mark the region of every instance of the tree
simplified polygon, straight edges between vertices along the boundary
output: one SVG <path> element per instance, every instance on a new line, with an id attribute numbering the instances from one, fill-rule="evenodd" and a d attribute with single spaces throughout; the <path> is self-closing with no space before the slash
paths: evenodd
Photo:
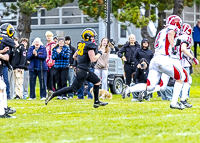
<path id="1" fill-rule="evenodd" d="M 112 12 L 114 15 L 118 20 L 123 22 L 128 21 L 136 26 L 136 27 L 141 28 L 141 34 L 143 38 L 148 38 L 150 41 L 152 51 L 153 49 L 154 51 L 153 44 L 154 46 L 155 37 L 150 37 L 149 33 L 147 31 L 147 26 L 149 22 L 150 21 L 154 21 L 158 18 L 158 23 L 157 32 L 158 32 L 163 28 L 165 15 L 164 10 L 169 10 L 173 8 L 174 6 L 174 12 L 172 13 L 179 15 L 181 14 L 184 7 L 185 6 L 192 6 L 194 2 L 193 0 L 184 0 L 186 1 L 180 0 L 112 0 Z M 100 17 L 104 19 L 105 17 L 106 19 L 106 1 L 104 0 L 79 0 L 79 8 L 86 14 L 97 19 Z M 145 14 L 143 16 L 140 12 L 140 8 L 145 10 Z M 158 10 L 158 16 L 155 15 L 155 8 L 159 9 Z M 119 9 L 121 9 L 119 14 L 118 8 Z"/>
<path id="2" fill-rule="evenodd" d="M 17 35 L 19 39 L 23 37 L 29 38 L 30 37 L 31 29 L 31 15 L 37 11 L 38 9 L 39 8 L 44 7 L 42 8 L 46 8 L 46 10 L 50 10 L 54 8 L 62 6 L 70 2 L 72 2 L 75 0 L 19 0 L 15 3 L 11 3 L 11 5 L 6 5 L 8 4 L 4 3 L 4 7 L 6 7 L 7 11 L 3 13 L 3 15 L 8 16 L 13 13 L 16 14 L 19 12 L 18 24 L 17 29 Z"/>

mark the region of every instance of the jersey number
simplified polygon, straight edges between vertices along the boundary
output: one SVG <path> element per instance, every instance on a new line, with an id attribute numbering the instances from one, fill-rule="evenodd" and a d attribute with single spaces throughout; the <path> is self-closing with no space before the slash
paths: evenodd
<path id="1" fill-rule="evenodd" d="M 85 43 L 79 43 L 78 46 L 78 55 L 82 56 L 84 51 Z"/>

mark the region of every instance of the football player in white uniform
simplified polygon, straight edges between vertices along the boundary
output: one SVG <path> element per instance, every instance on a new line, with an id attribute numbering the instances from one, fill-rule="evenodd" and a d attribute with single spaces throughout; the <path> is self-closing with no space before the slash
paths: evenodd
<path id="1" fill-rule="evenodd" d="M 171 52 L 175 53 L 176 51 L 174 39 L 175 38 L 179 35 L 180 29 L 181 29 L 182 21 L 180 17 L 175 15 L 174 15 L 167 17 L 166 27 L 158 33 L 158 34 L 155 41 L 155 53 L 153 58 L 150 63 L 148 79 L 146 84 L 137 84 L 131 87 L 126 86 L 123 91 L 123 96 L 126 96 L 128 93 L 133 92 L 149 91 L 153 91 L 158 83 L 162 74 L 163 73 L 168 74 L 167 75 L 176 79 L 176 81 L 174 87 L 173 98 L 169 108 L 184 109 L 184 107 L 182 104 L 178 103 L 178 97 L 182 88 L 182 83 L 185 79 L 186 78 L 184 73 L 181 66 L 179 67 L 174 66 L 170 57 Z"/>
<path id="2" fill-rule="evenodd" d="M 190 54 L 191 53 L 187 50 L 191 48 L 192 42 L 192 37 L 190 37 L 192 30 L 191 26 L 189 24 L 185 23 L 184 22 L 182 29 L 180 36 L 179 36 L 175 38 L 175 41 L 179 41 L 180 46 L 176 46 L 176 49 L 174 49 L 175 53 L 170 55 L 171 58 L 174 66 L 179 67 L 176 69 L 181 70 L 180 66 L 182 66 L 180 60 L 182 60 L 183 56 L 183 54 L 187 56 L 193 60 L 195 64 L 195 65 L 199 64 L 198 60 L 194 58 L 194 56 Z M 185 107 L 187 108 L 191 108 L 192 106 L 191 104 L 187 103 L 186 99 L 188 91 L 189 91 L 190 86 L 192 82 L 192 81 L 191 77 L 187 71 L 184 68 L 182 69 L 184 73 L 186 78 L 185 77 L 184 84 L 182 90 L 182 94 L 180 103 Z M 166 87 L 170 77 L 167 75 L 163 73 L 161 78 L 161 82 L 160 85 L 157 85 L 154 91 L 153 91 L 149 93 L 155 92 L 161 90 L 165 90 Z M 178 101 L 178 97 L 177 94 L 173 97 L 172 101 Z M 179 82 L 181 82 L 180 80 Z M 172 103 L 173 105 L 173 102 Z"/>

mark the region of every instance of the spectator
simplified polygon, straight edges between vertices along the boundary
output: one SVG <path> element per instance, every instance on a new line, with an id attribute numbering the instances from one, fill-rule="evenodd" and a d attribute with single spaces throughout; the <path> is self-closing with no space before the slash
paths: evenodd
<path id="1" fill-rule="evenodd" d="M 96 64 L 94 68 L 95 68 L 95 71 L 94 71 L 97 76 L 101 79 L 102 79 L 102 89 L 108 90 L 107 82 L 108 74 L 109 58 L 110 52 L 109 41 L 105 36 L 101 41 L 100 45 L 98 49 L 100 51 L 102 51 L 102 54 L 99 59 L 98 59 Z"/>
<path id="2" fill-rule="evenodd" d="M 56 44 L 58 41 L 58 40 L 57 36 L 55 36 L 54 35 L 53 40 Z"/>
<path id="3" fill-rule="evenodd" d="M 28 39 L 26 38 L 21 38 L 20 43 L 23 44 L 26 52 L 26 57 L 24 69 L 24 73 L 23 88 L 23 99 L 26 99 L 28 96 L 28 92 L 29 78 L 29 70 L 28 72 L 29 61 L 27 60 L 28 46 Z"/>
<path id="4" fill-rule="evenodd" d="M 126 80 L 126 85 L 130 86 L 131 80 L 132 79 L 131 76 L 134 71 L 135 73 L 136 68 L 136 64 L 134 60 L 134 54 L 137 49 L 141 47 L 140 46 L 136 40 L 136 38 L 134 34 L 131 34 L 129 37 L 129 42 L 128 42 L 119 50 L 118 55 L 123 60 L 125 64 L 124 65 Z"/>
<path id="5" fill-rule="evenodd" d="M 54 69 L 55 71 L 54 66 L 55 62 L 56 61 L 52 60 L 52 51 L 53 47 L 57 44 L 53 41 L 53 33 L 51 31 L 47 31 L 45 34 L 47 42 L 46 47 L 47 55 L 46 62 L 48 67 L 47 76 L 47 89 L 50 90 L 55 91 L 55 86 L 54 73 Z"/>
<path id="6" fill-rule="evenodd" d="M 152 58 L 153 58 L 153 54 L 152 50 L 148 49 L 149 45 L 149 40 L 144 38 L 141 42 L 141 48 L 137 49 L 134 54 L 134 59 L 137 63 L 135 64 L 138 64 L 141 59 L 144 58 L 146 59 L 149 64 Z"/>
<path id="7" fill-rule="evenodd" d="M 55 66 L 54 64 L 55 70 L 55 81 L 57 85 L 57 90 L 61 89 L 65 87 L 67 87 L 67 79 L 69 71 L 69 62 L 70 52 L 70 48 L 64 44 L 65 40 L 65 39 L 61 37 L 58 40 L 58 44 L 53 48 L 52 59 L 55 60 Z M 67 99 L 67 96 L 65 95 L 61 95 L 56 98 L 58 99 Z"/>
<path id="8" fill-rule="evenodd" d="M 200 47 L 200 19 L 197 20 L 197 24 L 193 29 L 192 35 L 194 42 L 194 55 L 196 59 L 197 57 L 197 43 Z"/>
<path id="9" fill-rule="evenodd" d="M 15 46 L 14 52 L 13 53 L 11 65 L 12 65 L 14 72 L 13 70 L 14 83 L 15 91 L 16 95 L 14 99 L 23 99 L 23 84 L 24 74 L 24 70 L 26 59 L 26 52 L 23 44 L 19 44 L 18 42 L 18 38 L 16 38 L 18 37 L 14 38 Z"/>
<path id="10" fill-rule="evenodd" d="M 73 56 L 76 51 L 76 48 L 71 45 L 71 40 L 70 36 L 66 36 L 65 39 L 65 45 L 69 47 L 70 49 L 70 56 L 69 63 L 70 65 L 69 70 L 69 74 L 67 78 L 69 85 L 70 86 L 71 86 L 74 78 L 74 64 L 73 66 L 74 61 Z M 68 98 L 73 98 L 73 93 L 69 93 L 68 96 Z"/>
<path id="11" fill-rule="evenodd" d="M 119 50 L 117 46 L 115 46 L 115 41 L 114 43 L 113 39 L 110 39 L 110 42 L 113 46 L 113 48 L 111 48 L 110 54 L 117 54 Z"/>
<path id="12" fill-rule="evenodd" d="M 161 95 L 162 100 L 166 100 L 171 101 L 173 94 L 173 90 L 175 81 L 176 80 L 170 77 L 169 81 L 167 85 L 167 86 L 164 91 L 159 91 Z"/>
<path id="13" fill-rule="evenodd" d="M 141 83 L 145 83 L 147 82 L 148 70 L 148 65 L 149 67 L 148 61 L 144 58 L 142 58 L 139 62 L 138 66 L 137 64 L 136 72 L 134 76 L 134 80 L 135 84 Z M 133 97 L 134 98 L 130 101 L 139 101 L 137 95 L 137 94 L 132 93 Z M 150 101 L 150 100 L 149 96 L 145 93 L 144 98 L 149 101 Z"/>
<path id="14" fill-rule="evenodd" d="M 47 76 L 47 72 L 48 68 L 45 59 L 46 61 L 47 55 L 46 49 L 43 45 L 40 38 L 38 37 L 36 38 L 35 38 L 32 45 L 29 49 L 28 51 L 27 58 L 30 62 L 28 70 L 29 70 L 30 78 L 30 98 L 27 100 L 32 100 L 36 99 L 35 91 L 36 81 L 37 76 L 38 76 L 40 84 L 40 96 L 41 100 L 45 100 L 46 96 L 46 91 L 47 87 L 46 84 Z"/>

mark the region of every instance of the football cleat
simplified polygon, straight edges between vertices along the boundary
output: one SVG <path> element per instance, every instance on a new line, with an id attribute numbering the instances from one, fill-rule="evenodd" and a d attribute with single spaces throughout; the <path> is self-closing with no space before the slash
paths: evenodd
<path id="1" fill-rule="evenodd" d="M 50 100 L 53 99 L 53 94 L 54 92 L 50 90 L 48 93 L 48 94 L 45 101 L 45 105 L 47 105 Z"/>
<path id="2" fill-rule="evenodd" d="M 16 118 L 16 116 L 12 116 L 6 113 L 4 115 L 0 115 L 0 118 Z"/>
<path id="3" fill-rule="evenodd" d="M 16 111 L 16 109 L 11 109 L 11 107 L 7 107 L 6 109 L 5 107 L 5 112 L 8 114 L 14 114 Z"/>
<path id="4" fill-rule="evenodd" d="M 191 108 L 192 106 L 192 104 L 187 103 L 186 99 L 185 101 L 180 101 L 181 105 L 182 104 L 187 108 Z"/>
<path id="5" fill-rule="evenodd" d="M 178 109 L 183 110 L 185 108 L 183 104 L 177 102 L 176 104 L 170 104 L 170 108 L 174 109 Z"/>
<path id="6" fill-rule="evenodd" d="M 105 102 L 101 102 L 99 101 L 98 103 L 94 103 L 93 107 L 96 108 L 100 107 L 101 106 L 105 106 L 109 103 Z"/>
<path id="7" fill-rule="evenodd" d="M 128 90 L 129 86 L 127 85 L 126 84 L 123 88 L 122 94 L 122 98 L 125 99 L 125 98 L 128 94 Z"/>

